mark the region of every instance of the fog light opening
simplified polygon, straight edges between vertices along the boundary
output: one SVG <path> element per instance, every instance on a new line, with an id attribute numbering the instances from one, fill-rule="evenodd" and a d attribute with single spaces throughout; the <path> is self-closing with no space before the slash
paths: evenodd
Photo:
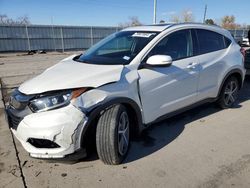
<path id="1" fill-rule="evenodd" d="M 37 148 L 46 148 L 50 149 L 55 148 L 60 148 L 60 146 L 54 142 L 46 139 L 38 139 L 34 138 L 30 138 L 26 141 L 29 143 L 33 146 Z"/>

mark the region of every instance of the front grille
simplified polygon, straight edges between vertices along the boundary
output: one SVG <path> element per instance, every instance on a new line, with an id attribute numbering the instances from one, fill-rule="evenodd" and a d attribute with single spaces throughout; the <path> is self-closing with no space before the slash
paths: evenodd
<path id="1" fill-rule="evenodd" d="M 30 100 L 30 99 L 34 97 L 33 95 L 26 95 L 22 93 L 17 90 L 14 90 L 11 96 L 10 95 L 9 105 L 14 109 L 19 111 L 24 110 L 27 106 Z"/>
<path id="2" fill-rule="evenodd" d="M 9 111 L 8 110 L 8 114 L 7 112 L 8 116 L 9 125 L 12 129 L 16 130 L 19 124 L 23 119 L 22 117 L 18 117 L 14 115 Z"/>
<path id="3" fill-rule="evenodd" d="M 8 118 L 9 127 L 15 130 L 17 130 L 17 128 L 24 117 L 32 113 L 28 107 L 28 104 L 33 95 L 27 95 L 23 94 L 16 89 L 16 91 L 15 89 L 10 97 L 9 104 L 6 109 L 7 114 Z"/>
<path id="4" fill-rule="evenodd" d="M 28 103 L 29 102 L 24 102 L 18 101 L 15 97 L 11 96 L 10 99 L 9 103 L 11 107 L 17 110 L 24 110 L 26 107 Z"/>

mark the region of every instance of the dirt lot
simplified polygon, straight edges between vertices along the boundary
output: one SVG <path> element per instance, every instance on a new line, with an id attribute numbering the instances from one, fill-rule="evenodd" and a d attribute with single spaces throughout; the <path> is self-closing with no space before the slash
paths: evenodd
<path id="1" fill-rule="evenodd" d="M 13 139 L 4 118 L 3 104 L 0 101 L 0 187 L 13 187 L 17 188 L 22 187 L 85 187 L 250 187 L 250 118 L 249 114 L 250 110 L 250 78 L 247 78 L 240 96 L 239 103 L 235 108 L 227 110 L 220 110 L 213 104 L 204 105 L 157 124 L 156 124 L 142 134 L 141 138 L 137 141 L 132 143 L 130 151 L 127 158 L 122 165 L 116 166 L 106 166 L 99 161 L 95 153 L 86 159 L 70 164 L 56 161 L 51 162 L 30 158 L 17 140 Z M 0 75 L 3 85 L 4 95 L 8 96 L 10 89 L 5 89 L 16 87 L 25 80 L 37 74 L 72 53 L 63 54 L 53 53 L 29 56 L 25 55 L 7 54 L 0 54 Z"/>

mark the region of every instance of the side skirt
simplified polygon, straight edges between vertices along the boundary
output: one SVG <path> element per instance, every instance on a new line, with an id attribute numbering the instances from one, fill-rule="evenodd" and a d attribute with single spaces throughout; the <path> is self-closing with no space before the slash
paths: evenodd
<path id="1" fill-rule="evenodd" d="M 210 99 L 206 99 L 193 104 L 188 106 L 175 111 L 169 113 L 159 117 L 155 120 L 154 121 L 144 125 L 145 127 L 145 128 L 150 126 L 151 125 L 159 122 L 174 116 L 176 115 L 184 112 L 199 106 L 203 104 L 210 103 L 216 102 L 215 101 L 219 98 L 208 98 Z"/>

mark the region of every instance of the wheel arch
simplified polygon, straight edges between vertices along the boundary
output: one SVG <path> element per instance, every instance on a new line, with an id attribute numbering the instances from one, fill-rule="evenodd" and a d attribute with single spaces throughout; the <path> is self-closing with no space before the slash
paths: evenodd
<path id="1" fill-rule="evenodd" d="M 85 114 L 89 118 L 85 128 L 82 133 L 81 138 L 81 142 L 83 145 L 81 146 L 85 146 L 86 137 L 88 137 L 87 133 L 86 135 L 85 133 L 91 129 L 95 129 L 91 131 L 95 131 L 97 122 L 100 116 L 104 111 L 117 104 L 123 104 L 128 110 L 128 114 L 131 119 L 132 117 L 132 126 L 133 134 L 136 135 L 140 134 L 140 133 L 143 129 L 142 115 L 141 110 L 138 104 L 133 100 L 129 98 L 125 97 L 117 97 L 103 102 L 99 105 Z"/>
<path id="2" fill-rule="evenodd" d="M 243 84 L 243 79 L 244 81 L 243 75 L 244 75 L 240 69 L 234 69 L 230 71 L 229 71 L 223 79 L 220 85 L 219 91 L 217 95 L 217 97 L 220 95 L 222 88 L 224 84 L 229 77 L 234 76 L 236 77 L 240 85 L 240 89 L 242 88 Z"/>

